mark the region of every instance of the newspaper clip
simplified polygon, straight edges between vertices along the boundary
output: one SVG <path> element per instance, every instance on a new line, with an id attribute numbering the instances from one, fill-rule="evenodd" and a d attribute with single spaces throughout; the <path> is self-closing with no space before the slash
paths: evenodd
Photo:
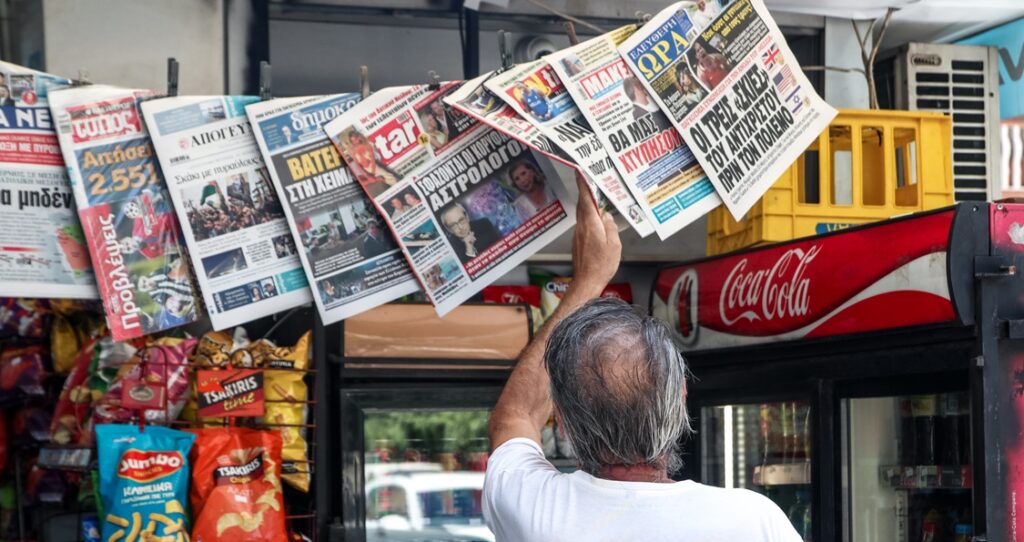
<path id="1" fill-rule="evenodd" d="M 71 81 L 71 87 L 77 87 L 84 86 L 92 84 L 92 83 L 89 79 L 88 71 L 82 67 L 78 71 L 78 78 Z"/>
<path id="2" fill-rule="evenodd" d="M 575 27 L 572 21 L 564 21 L 563 26 L 568 37 L 569 42 L 571 47 L 577 45 L 580 41 L 578 37 L 576 32 Z"/>
<path id="3" fill-rule="evenodd" d="M 653 16 L 649 13 L 639 10 L 637 10 L 634 15 L 637 19 L 639 24 L 641 25 L 645 24 L 651 20 Z"/>
<path id="4" fill-rule="evenodd" d="M 265 61 L 261 61 L 259 67 L 259 96 L 261 101 L 265 101 L 271 99 L 271 84 L 272 80 L 271 75 L 271 66 L 269 62 Z"/>
<path id="5" fill-rule="evenodd" d="M 429 70 L 428 73 L 429 82 L 428 83 L 428 90 L 433 91 L 439 90 L 441 81 L 438 73 L 434 70 Z"/>
<path id="6" fill-rule="evenodd" d="M 368 75 L 368 66 L 362 65 L 360 68 L 360 92 L 363 99 L 367 98 L 371 93 Z"/>
<path id="7" fill-rule="evenodd" d="M 510 35 L 509 33 L 503 30 L 498 30 L 497 33 L 500 58 L 501 70 L 504 70 L 512 66 L 513 62 L 512 54 L 509 47 Z"/>
<path id="8" fill-rule="evenodd" d="M 179 63 L 174 57 L 169 57 L 167 61 L 167 97 L 175 97 L 178 95 L 179 75 Z"/>

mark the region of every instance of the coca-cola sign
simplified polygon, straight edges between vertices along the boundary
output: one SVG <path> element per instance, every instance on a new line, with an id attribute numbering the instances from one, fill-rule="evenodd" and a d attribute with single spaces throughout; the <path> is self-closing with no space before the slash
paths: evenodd
<path id="1" fill-rule="evenodd" d="M 669 322 L 689 349 L 717 348 L 764 342 L 826 336 L 954 320 L 945 259 L 953 210 L 777 245 L 664 269 L 656 279 L 652 311 Z"/>

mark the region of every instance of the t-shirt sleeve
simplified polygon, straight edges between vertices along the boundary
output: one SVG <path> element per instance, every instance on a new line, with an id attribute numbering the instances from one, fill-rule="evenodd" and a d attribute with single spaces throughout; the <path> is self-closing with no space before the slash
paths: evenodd
<path id="1" fill-rule="evenodd" d="M 560 473 L 544 456 L 542 449 L 536 442 L 526 438 L 514 438 L 504 443 L 493 452 L 488 461 L 483 492 L 483 502 L 484 516 L 488 526 L 501 540 L 513 540 L 520 526 L 531 523 L 538 518 L 529 517 L 535 512 L 543 513 L 543 506 L 537 506 L 541 501 L 544 490 Z"/>
<path id="2" fill-rule="evenodd" d="M 763 505 L 765 509 L 764 514 L 764 528 L 766 532 L 765 540 L 773 542 L 803 542 L 803 537 L 796 530 L 786 515 L 778 505 L 766 497 L 758 495 L 762 500 Z"/>

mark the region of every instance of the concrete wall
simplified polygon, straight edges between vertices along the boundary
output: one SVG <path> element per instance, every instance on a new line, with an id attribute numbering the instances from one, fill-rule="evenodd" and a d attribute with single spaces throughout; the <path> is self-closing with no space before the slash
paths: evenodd
<path id="1" fill-rule="evenodd" d="M 57 74 L 76 78 L 79 69 L 86 69 L 92 82 L 123 86 L 166 89 L 166 58 L 173 56 L 181 63 L 181 72 L 179 92 L 183 94 L 221 94 L 225 91 L 224 16 L 224 0 L 106 0 L 102 3 L 73 0 L 43 0 L 43 9 L 45 40 L 45 70 Z"/>

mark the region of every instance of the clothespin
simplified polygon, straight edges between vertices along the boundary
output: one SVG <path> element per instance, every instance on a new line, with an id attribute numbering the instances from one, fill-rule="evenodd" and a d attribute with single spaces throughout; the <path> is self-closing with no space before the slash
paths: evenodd
<path id="1" fill-rule="evenodd" d="M 501 69 L 504 70 L 512 66 L 513 62 L 513 58 L 510 49 L 509 43 L 510 37 L 509 33 L 503 30 L 498 30 L 497 34 L 500 57 Z"/>
<path id="2" fill-rule="evenodd" d="M 178 95 L 179 72 L 179 62 L 174 58 L 169 56 L 167 63 L 168 68 L 167 75 L 167 97 L 174 97 Z"/>
<path id="3" fill-rule="evenodd" d="M 440 78 L 436 71 L 432 70 L 428 70 L 428 75 L 429 81 L 428 86 L 428 90 L 435 91 L 440 89 Z"/>
<path id="4" fill-rule="evenodd" d="M 368 66 L 362 65 L 360 68 L 360 90 L 362 98 L 366 99 L 371 93 L 368 76 Z"/>
<path id="5" fill-rule="evenodd" d="M 635 17 L 637 18 L 639 25 L 645 24 L 651 20 L 652 14 L 638 10 L 635 13 Z"/>
<path id="6" fill-rule="evenodd" d="M 76 87 L 83 86 L 91 84 L 88 74 L 87 70 L 81 67 L 78 71 L 78 78 L 72 81 L 72 86 Z"/>
<path id="7" fill-rule="evenodd" d="M 265 101 L 271 99 L 271 66 L 269 62 L 261 60 L 259 70 L 259 96 L 262 101 Z"/>
<path id="8" fill-rule="evenodd" d="M 580 41 L 576 33 L 574 24 L 570 21 L 564 21 L 563 26 L 565 30 L 569 40 L 570 45 L 573 46 L 577 45 Z"/>

